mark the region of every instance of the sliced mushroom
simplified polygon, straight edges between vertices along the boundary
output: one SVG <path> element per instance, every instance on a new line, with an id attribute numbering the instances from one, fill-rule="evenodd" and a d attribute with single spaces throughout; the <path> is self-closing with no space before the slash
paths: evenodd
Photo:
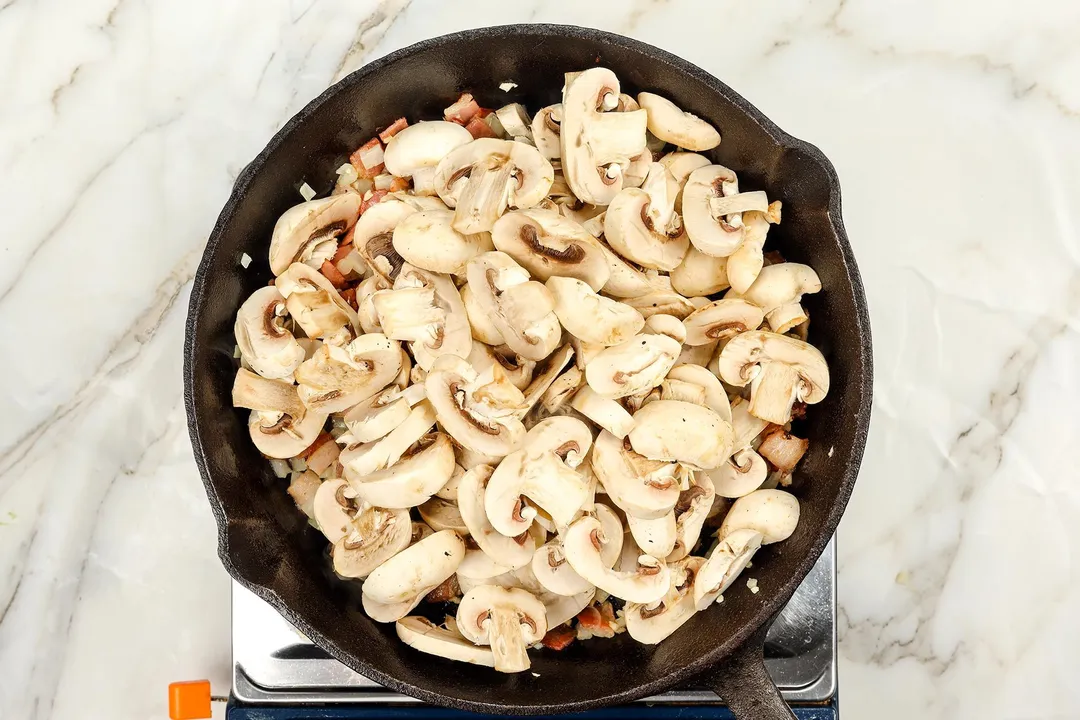
<path id="1" fill-rule="evenodd" d="M 476 644 L 490 646 L 494 657 L 494 667 L 496 671 L 510 673 L 523 671 L 531 667 L 526 648 L 542 639 L 547 631 L 546 611 L 543 603 L 530 593 L 518 588 L 503 588 L 491 585 L 485 585 L 474 588 L 466 593 L 458 607 L 457 618 L 458 628 L 467 639 Z"/>
<path id="2" fill-rule="evenodd" d="M 658 290 L 664 290 L 663 283 L 653 274 L 648 274 L 619 255 L 603 242 L 598 240 L 598 244 L 603 252 L 609 268 L 609 279 L 602 289 L 606 295 L 616 298 L 634 298 L 643 296 Z"/>
<path id="3" fill-rule="evenodd" d="M 732 298 L 715 301 L 697 310 L 685 319 L 687 331 L 686 343 L 692 345 L 701 345 L 720 340 L 725 340 L 740 333 L 755 329 L 761 325 L 763 314 L 760 307 L 748 301 Z"/>
<path id="4" fill-rule="evenodd" d="M 617 345 L 635 336 L 645 326 L 645 320 L 638 311 L 620 302 L 596 294 L 588 284 L 575 278 L 553 276 L 548 279 L 546 285 L 554 301 L 554 311 L 565 329 L 573 335 L 587 342 L 608 346 Z"/>
<path id="5" fill-rule="evenodd" d="M 751 286 L 764 266 L 763 250 L 769 227 L 769 222 L 765 213 L 757 212 L 747 212 L 742 215 L 744 224 L 743 241 L 728 259 L 727 269 L 729 282 L 736 293 L 745 293 Z"/>
<path id="6" fill-rule="evenodd" d="M 384 162 L 387 172 L 397 177 L 433 176 L 434 169 L 445 156 L 457 148 L 470 143 L 473 139 L 468 130 L 456 123 L 445 121 L 417 122 L 405 128 L 390 138 L 384 151 Z M 419 187 L 425 183 L 415 183 Z"/>
<path id="7" fill-rule="evenodd" d="M 286 415 L 268 414 L 254 411 L 250 414 L 248 423 L 249 433 L 253 443 L 262 454 L 271 458 L 286 459 L 291 458 L 303 452 L 314 442 L 321 432 L 328 416 L 325 412 L 309 409 L 301 418 L 296 419 Z"/>
<path id="8" fill-rule="evenodd" d="M 583 578 L 605 592 L 629 602 L 650 603 L 659 600 L 666 593 L 670 577 L 668 568 L 660 559 L 643 554 L 638 558 L 635 568 L 629 571 L 614 570 L 605 565 L 603 553 L 604 546 L 617 540 L 608 537 L 599 519 L 585 515 L 570 526 L 564 535 L 564 549 L 567 560 L 575 571 Z"/>
<path id="9" fill-rule="evenodd" d="M 736 215 L 729 220 L 723 216 L 714 215 L 711 201 L 715 198 L 738 194 L 738 181 L 734 171 L 719 165 L 712 165 L 695 170 L 691 173 L 683 190 L 683 218 L 690 240 L 702 253 L 718 257 L 729 257 L 743 240 L 743 224 L 741 216 Z"/>
<path id="10" fill-rule="evenodd" d="M 737 530 L 750 529 L 762 534 L 762 544 L 770 544 L 786 540 L 795 530 L 798 524 L 800 513 L 799 499 L 785 491 L 774 489 L 761 489 L 753 492 L 735 501 L 725 518 L 718 532 L 718 537 L 724 538 Z"/>
<path id="11" fill-rule="evenodd" d="M 473 337 L 479 342 L 489 346 L 499 346 L 505 344 L 505 340 L 486 308 L 481 306 L 470 286 L 466 284 L 460 288 L 460 295 L 466 310 Z"/>
<path id="12" fill-rule="evenodd" d="M 650 278 L 651 289 L 646 294 L 625 298 L 621 301 L 639 310 L 646 320 L 656 314 L 665 314 L 681 319 L 685 318 L 697 309 L 695 305 L 672 288 L 670 279 L 664 275 Z"/>
<path id="13" fill-rule="evenodd" d="M 285 327 L 286 306 L 285 299 L 273 285 L 256 290 L 239 308 L 234 326 L 234 334 L 243 360 L 258 374 L 269 379 L 289 378 L 306 356 L 304 350 L 292 334 Z"/>
<path id="14" fill-rule="evenodd" d="M 762 543 L 764 537 L 761 533 L 751 529 L 735 530 L 724 536 L 698 571 L 693 593 L 694 602 L 698 610 L 704 610 L 724 593 L 747 566 Z"/>
<path id="15" fill-rule="evenodd" d="M 732 419 L 731 408 L 723 385 L 712 373 L 705 368 L 697 365 L 678 365 L 669 372 L 667 377 L 669 381 L 679 381 L 696 385 L 702 388 L 705 400 L 701 403 L 716 413 L 727 422 L 731 423 Z"/>
<path id="16" fill-rule="evenodd" d="M 365 507 L 352 518 L 343 536 L 334 541 L 333 562 L 335 572 L 344 578 L 365 578 L 378 567 L 408 547 L 412 536 L 412 524 L 407 510 L 392 510 L 374 507 Z"/>
<path id="17" fill-rule="evenodd" d="M 646 111 L 648 119 L 647 127 L 652 134 L 660 139 L 691 151 L 703 151 L 711 149 L 720 144 L 721 140 L 719 132 L 707 122 L 687 112 L 683 111 L 670 101 L 663 97 L 652 93 L 642 92 L 637 95 L 638 104 Z"/>
<path id="18" fill-rule="evenodd" d="M 269 249 L 270 270 L 276 275 L 282 274 L 291 264 L 308 260 L 316 247 L 325 242 L 332 241 L 336 251 L 336 236 L 341 235 L 354 225 L 359 217 L 361 200 L 356 193 L 345 193 L 302 203 L 291 208 L 282 215 L 275 225 Z"/>
<path id="19" fill-rule="evenodd" d="M 816 272 L 809 266 L 797 263 L 780 263 L 763 267 L 755 280 L 742 297 L 763 310 L 771 328 L 778 333 L 786 332 L 806 320 L 806 316 L 800 305 L 802 295 L 820 292 L 821 284 Z M 734 297 L 730 291 L 726 297 Z"/>
<path id="20" fill-rule="evenodd" d="M 676 464 L 650 460 L 632 450 L 629 442 L 619 439 L 607 431 L 602 431 L 595 440 L 590 458 L 592 470 L 613 503 L 628 514 L 644 519 L 661 517 L 673 509 L 679 498 L 680 484 L 676 476 Z"/>
<path id="21" fill-rule="evenodd" d="M 335 479 L 322 482 L 316 492 L 312 508 L 314 518 L 320 530 L 330 543 L 335 543 L 347 535 L 353 519 L 360 508 L 346 481 L 341 479 Z"/>
<path id="22" fill-rule="evenodd" d="M 363 594 L 365 598 L 384 605 L 410 602 L 425 595 L 453 575 L 464 556 L 466 546 L 460 535 L 452 530 L 444 530 L 435 533 L 404 549 L 383 563 L 369 574 L 363 586 Z"/>
<path id="23" fill-rule="evenodd" d="M 458 504 L 462 518 L 472 538 L 482 551 L 506 570 L 516 570 L 530 563 L 536 548 L 531 537 L 527 532 L 511 537 L 501 534 L 491 524 L 485 511 L 485 496 L 487 487 L 493 471 L 493 467 L 481 465 L 466 472 L 459 485 Z"/>
<path id="24" fill-rule="evenodd" d="M 447 482 L 435 495 L 439 498 L 450 501 L 457 501 L 461 479 L 467 471 L 465 468 L 455 462 L 455 467 L 450 478 Z M 456 462 L 456 451 L 455 453 L 455 460 Z"/>
<path id="25" fill-rule="evenodd" d="M 350 485 L 359 497 L 373 505 L 385 508 L 411 508 L 426 502 L 449 480 L 456 465 L 453 450 L 448 438 L 443 433 L 433 433 L 425 436 L 397 460 L 384 469 L 362 476 L 349 475 Z"/>
<path id="26" fill-rule="evenodd" d="M 284 298 L 288 312 L 308 337 L 324 339 L 335 344 L 347 344 L 359 331 L 359 322 L 356 313 L 324 276 L 303 263 L 293 263 L 275 281 L 277 289 Z"/>
<path id="27" fill-rule="evenodd" d="M 404 390 L 395 384 L 352 407 L 343 419 L 353 442 L 364 443 L 372 442 L 386 436 L 408 418 L 412 407 L 425 398 L 424 385 L 413 385 Z"/>
<path id="28" fill-rule="evenodd" d="M 583 385 L 575 394 L 571 401 L 571 407 L 620 440 L 626 437 L 634 425 L 633 416 L 617 401 L 600 395 L 587 385 Z"/>
<path id="29" fill-rule="evenodd" d="M 650 316 L 645 322 L 643 329 L 644 334 L 664 335 L 674 340 L 681 345 L 686 341 L 686 328 L 681 320 L 673 316 L 661 313 L 657 313 Z"/>
<path id="30" fill-rule="evenodd" d="M 494 365 L 498 365 L 512 384 L 524 393 L 530 384 L 537 364 L 518 355 L 505 346 L 495 347 L 479 341 L 474 341 L 470 352 L 467 358 L 468 362 L 478 374 L 483 374 Z"/>
<path id="31" fill-rule="evenodd" d="M 460 445 L 474 452 L 495 458 L 504 457 L 519 448 L 524 441 L 525 429 L 521 422 L 513 413 L 515 406 L 508 407 L 490 402 L 494 397 L 484 392 L 488 385 L 465 360 L 447 355 L 437 361 L 425 381 L 427 395 L 435 410 L 441 425 Z M 502 391 L 515 390 L 520 403 L 521 394 L 506 378 Z M 491 378 L 498 365 L 493 365 L 488 371 Z"/>
<path id="32" fill-rule="evenodd" d="M 494 667 L 494 656 L 489 648 L 475 645 L 455 630 L 438 626 L 423 616 L 408 616 L 396 621 L 396 631 L 399 639 L 411 647 L 425 653 L 485 667 Z"/>
<path id="33" fill-rule="evenodd" d="M 495 248 L 509 255 L 540 282 L 554 276 L 581 279 L 597 292 L 603 287 L 610 275 L 608 262 L 596 239 L 579 224 L 555 212 L 535 208 L 507 213 L 496 222 L 491 234 Z"/>
<path id="34" fill-rule="evenodd" d="M 749 402 L 740 397 L 736 397 L 731 404 L 731 421 L 734 434 L 733 449 L 739 450 L 750 447 L 754 440 L 762 433 L 769 423 L 754 416 L 749 412 Z"/>
<path id="35" fill-rule="evenodd" d="M 269 380 L 241 367 L 237 371 L 232 390 L 232 402 L 234 407 L 250 409 L 261 413 L 264 419 L 276 422 L 286 415 L 290 421 L 301 420 L 307 411 L 299 397 L 295 385 L 278 380 Z"/>
<path id="36" fill-rule="evenodd" d="M 682 214 L 682 191 L 690 175 L 693 171 L 712 164 L 705 156 L 692 152 L 676 151 L 668 153 L 660 158 L 659 163 L 665 167 L 675 180 L 679 187 L 679 191 L 675 201 L 675 211 Z"/>
<path id="37" fill-rule="evenodd" d="M 524 418 L 549 389 L 563 370 L 569 363 L 575 352 L 572 345 L 568 344 L 561 347 L 546 358 L 534 365 L 534 375 L 528 386 L 523 390 L 524 402 L 516 414 L 520 418 Z"/>
<path id="38" fill-rule="evenodd" d="M 344 411 L 364 399 L 380 391 L 396 378 L 401 366 L 401 351 L 397 343 L 380 334 L 366 334 L 357 338 L 344 347 L 323 344 L 311 358 L 300 365 L 296 372 L 300 398 L 309 409 L 327 413 Z"/>
<path id="39" fill-rule="evenodd" d="M 408 417 L 383 438 L 371 443 L 354 443 L 347 446 L 338 457 L 343 466 L 346 479 L 356 482 L 393 465 L 400 459 L 415 450 L 414 445 L 421 442 L 435 423 L 435 413 L 430 403 L 426 401 L 421 401 L 411 409 Z M 449 473 L 443 479 L 449 478 Z"/>
<path id="40" fill-rule="evenodd" d="M 702 472 L 693 473 L 693 482 L 689 488 L 682 492 L 674 510 L 676 521 L 676 541 L 673 549 L 665 559 L 670 563 L 680 560 L 687 556 L 698 543 L 702 529 L 712 507 L 716 496 L 712 481 Z"/>
<path id="41" fill-rule="evenodd" d="M 455 501 L 432 497 L 431 499 L 418 506 L 417 510 L 424 522 L 435 531 L 448 530 L 454 530 L 464 537 L 469 531 L 460 510 Z"/>
<path id="42" fill-rule="evenodd" d="M 659 558 L 665 558 L 674 550 L 677 538 L 676 531 L 676 519 L 674 511 L 670 511 L 659 518 L 649 519 L 641 519 L 631 515 L 627 514 L 627 525 L 634 540 L 643 553 Z"/>
<path id="43" fill-rule="evenodd" d="M 645 405 L 634 414 L 635 426 L 627 436 L 634 450 L 645 457 L 660 461 L 675 461 L 699 469 L 710 469 L 718 467 L 731 453 L 733 438 L 731 425 L 719 415 L 709 408 L 675 400 L 658 400 Z"/>
<path id="44" fill-rule="evenodd" d="M 708 472 L 717 495 L 721 497 L 732 499 L 743 497 L 758 489 L 764 482 L 768 473 L 768 469 L 765 462 L 757 452 L 750 448 L 745 448 L 735 452 L 728 460 L 719 467 Z"/>
<path id="45" fill-rule="evenodd" d="M 356 225 L 352 241 L 358 252 L 370 268 L 391 285 L 404 261 L 393 246 L 393 235 L 398 224 L 418 211 L 412 205 L 398 200 L 385 199 L 366 209 Z"/>
<path id="46" fill-rule="evenodd" d="M 648 175 L 641 188 L 624 188 L 611 202 L 605 215 L 604 226 L 605 239 L 615 250 L 628 259 L 644 267 L 668 271 L 678 268 L 687 253 L 690 243 L 674 210 L 675 201 L 679 188 L 671 174 L 660 163 L 652 163 Z"/>
<path id="47" fill-rule="evenodd" d="M 431 272 L 447 274 L 463 274 L 466 262 L 478 254 L 493 249 L 488 233 L 480 233 L 465 235 L 452 228 L 453 211 L 442 209 L 416 212 L 400 221 L 393 231 L 392 241 L 394 250 L 409 264 Z"/>
<path id="48" fill-rule="evenodd" d="M 499 217 L 508 209 L 523 209 L 532 207 L 545 197 L 554 179 L 554 172 L 549 161 L 534 147 L 523 143 L 491 138 L 480 138 L 450 152 L 439 162 L 435 175 L 435 189 L 446 204 L 455 209 L 453 227 L 460 232 L 470 234 L 490 231 Z"/>
<path id="49" fill-rule="evenodd" d="M 589 590 L 570 596 L 554 595 L 549 593 L 547 597 L 542 598 L 545 605 L 549 629 L 557 627 L 572 620 L 592 602 L 596 594 L 596 589 L 590 586 Z"/>
<path id="50" fill-rule="evenodd" d="M 372 300 L 375 293 L 382 290 L 387 290 L 392 287 L 392 283 L 388 282 L 377 274 L 373 274 L 361 282 L 356 289 L 357 305 L 358 303 L 357 315 L 361 328 L 366 333 L 381 333 L 382 329 Z"/>
<path id="51" fill-rule="evenodd" d="M 570 366 L 567 370 L 557 377 L 541 396 L 540 407 L 544 417 L 560 413 L 572 399 L 579 389 L 585 385 L 584 372 L 575 366 Z"/>
<path id="52" fill-rule="evenodd" d="M 812 345 L 787 336 L 761 331 L 743 333 L 730 340 L 720 354 L 718 362 L 719 375 L 726 382 L 739 388 L 750 383 L 751 395 L 748 411 L 754 416 L 778 425 L 784 425 L 790 421 L 792 405 L 797 401 L 812 404 L 818 403 L 826 396 L 829 386 L 828 366 L 822 354 Z"/>
<path id="53" fill-rule="evenodd" d="M 681 351 L 681 344 L 666 335 L 641 334 L 603 350 L 586 364 L 586 378 L 589 385 L 595 392 L 604 397 L 615 399 L 640 393 L 659 385 L 673 366 Z"/>
<path id="54" fill-rule="evenodd" d="M 555 104 L 540 109 L 533 117 L 531 124 L 531 131 L 535 145 L 544 157 L 550 160 L 558 160 L 561 156 L 561 148 L 560 135 L 561 129 L 560 122 L 562 108 L 561 104 Z"/>
<path id="55" fill-rule="evenodd" d="M 429 371 L 437 358 L 443 355 L 467 357 L 472 349 L 471 329 L 466 311 L 456 287 L 448 276 L 426 271 L 405 262 L 401 268 L 392 290 L 376 292 L 372 299 L 384 333 L 392 339 L 408 342 L 418 365 Z"/>
<path id="56" fill-rule="evenodd" d="M 468 547 L 464 558 L 457 571 L 457 575 L 460 587 L 464 586 L 463 593 L 476 586 L 484 584 L 488 581 L 511 572 L 510 568 L 499 564 L 490 556 L 481 549 Z"/>
<path id="57" fill-rule="evenodd" d="M 564 90 L 560 134 L 563 171 L 575 195 L 583 201 L 595 205 L 608 205 L 623 187 L 623 169 L 645 150 L 646 114 L 643 110 L 616 112 L 617 103 L 608 102 L 605 98 L 619 96 L 619 81 L 613 72 L 605 68 L 590 68 L 577 76 Z"/>
<path id="58" fill-rule="evenodd" d="M 529 274 L 508 255 L 500 251 L 480 254 L 468 263 L 467 272 L 469 286 L 481 311 L 487 314 L 507 345 L 517 353 L 530 360 L 539 361 L 551 354 L 561 341 L 561 327 L 554 311 L 554 302 L 548 290 L 540 283 L 529 280 Z"/>
<path id="59" fill-rule="evenodd" d="M 670 281 L 673 289 L 684 296 L 690 297 L 710 295 L 721 291 L 729 287 L 729 280 L 727 270 L 729 258 L 708 256 L 691 245 L 681 264 L 670 273 Z"/>

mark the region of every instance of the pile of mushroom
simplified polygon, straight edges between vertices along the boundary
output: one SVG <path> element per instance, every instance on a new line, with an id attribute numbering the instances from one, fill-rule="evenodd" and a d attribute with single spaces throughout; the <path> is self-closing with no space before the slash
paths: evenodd
<path id="1" fill-rule="evenodd" d="M 641 643 L 658 643 L 725 593 L 761 546 L 785 540 L 797 530 L 799 502 L 786 488 L 809 443 L 791 433 L 791 423 L 829 391 L 825 357 L 805 340 L 809 319 L 801 298 L 822 288 L 814 269 L 763 252 L 768 228 L 780 220 L 780 206 L 760 191 L 742 192 L 735 172 L 699 154 L 720 144 L 718 130 L 657 94 L 625 95 L 610 69 L 567 73 L 562 102 L 530 114 L 518 103 L 486 111 L 467 93 L 446 110 L 444 119 L 410 124 L 403 117 L 363 146 L 340 168 L 333 194 L 294 206 L 278 220 L 268 249 L 273 282 L 253 293 L 237 312 L 235 331 L 239 360 L 232 403 L 248 410 L 251 441 L 289 484 L 288 492 L 331 544 L 333 568 L 340 577 L 362 581 L 363 608 L 376 622 L 395 623 L 399 638 L 417 650 L 510 673 L 528 669 L 530 647 L 561 649 L 575 639 L 626 633 Z M 441 623 L 412 613 L 425 600 L 438 621 L 450 601 L 457 609 Z"/>

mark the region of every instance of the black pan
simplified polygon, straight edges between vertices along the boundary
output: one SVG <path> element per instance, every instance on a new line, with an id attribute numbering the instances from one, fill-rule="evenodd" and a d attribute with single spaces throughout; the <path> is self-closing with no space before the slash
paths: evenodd
<path id="1" fill-rule="evenodd" d="M 186 336 L 185 389 L 191 439 L 219 530 L 219 554 L 229 573 L 342 663 L 384 685 L 427 702 L 478 712 L 528 714 L 569 712 L 624 702 L 663 691 L 696 675 L 717 690 L 740 718 L 790 718 L 761 663 L 765 629 L 811 568 L 835 530 L 855 482 L 870 420 L 872 360 L 869 322 L 862 285 L 841 221 L 839 184 L 833 167 L 818 149 L 784 133 L 739 95 L 708 73 L 657 48 L 614 34 L 569 26 L 525 25 L 479 29 L 428 40 L 374 61 L 330 88 L 290 121 L 240 175 L 210 237 L 192 291 Z M 490 108 L 518 100 L 532 110 L 559 100 L 564 72 L 598 65 L 615 70 L 626 92 L 657 91 L 720 128 L 724 142 L 708 156 L 738 172 L 743 189 L 762 189 L 783 202 L 783 222 L 770 232 L 770 244 L 789 259 L 814 265 L 825 289 L 805 300 L 812 320 L 810 338 L 828 357 L 833 388 L 800 429 L 812 441 L 795 482 L 803 516 L 792 538 L 761 550 L 753 565 L 761 593 L 736 589 L 658 646 L 639 645 L 624 634 L 612 640 L 576 643 L 564 652 L 533 651 L 533 674 L 507 675 L 418 653 L 397 640 L 393 626 L 373 623 L 359 610 L 356 584 L 339 581 L 329 572 L 323 537 L 310 528 L 247 437 L 245 414 L 231 408 L 230 393 L 234 372 L 232 322 L 241 301 L 270 278 L 266 250 L 276 217 L 299 200 L 297 189 L 305 180 L 320 193 L 331 190 L 335 170 L 351 151 L 397 117 L 434 118 L 465 89 Z M 497 88 L 507 79 L 519 84 L 507 94 Z M 239 263 L 243 252 L 255 260 L 246 271 Z"/>

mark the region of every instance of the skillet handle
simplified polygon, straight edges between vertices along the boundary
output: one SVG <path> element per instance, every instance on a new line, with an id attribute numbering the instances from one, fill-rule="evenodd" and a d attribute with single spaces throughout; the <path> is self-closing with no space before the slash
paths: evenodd
<path id="1" fill-rule="evenodd" d="M 770 623 L 766 623 L 764 627 L 748 640 L 734 654 L 723 661 L 712 671 L 708 683 L 725 702 L 738 720 L 795 720 L 795 716 L 773 682 L 764 665 L 764 644 Z"/>

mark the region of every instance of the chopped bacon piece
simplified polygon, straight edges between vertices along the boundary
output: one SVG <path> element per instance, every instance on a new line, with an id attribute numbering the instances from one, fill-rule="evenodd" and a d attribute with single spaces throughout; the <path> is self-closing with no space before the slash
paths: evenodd
<path id="1" fill-rule="evenodd" d="M 340 448 L 337 443 L 331 440 L 331 442 L 322 442 L 316 450 L 307 457 L 307 461 L 308 469 L 320 476 L 337 461 L 340 453 Z"/>
<path id="2" fill-rule="evenodd" d="M 478 116 L 474 116 L 465 126 L 474 139 L 485 138 L 494 138 L 496 135 L 487 122 Z"/>
<path id="3" fill-rule="evenodd" d="M 447 580 L 429 592 L 425 598 L 426 601 L 434 603 L 441 602 L 445 602 L 459 595 L 461 591 L 456 574 L 450 576 Z"/>
<path id="4" fill-rule="evenodd" d="M 355 223 L 344 234 L 341 238 L 339 245 L 339 252 L 341 248 L 352 246 L 355 232 Z"/>
<path id="5" fill-rule="evenodd" d="M 327 442 L 335 442 L 332 436 L 326 432 L 322 432 L 309 447 L 297 456 L 306 460 L 319 449 L 320 446 Z"/>
<path id="6" fill-rule="evenodd" d="M 352 245 L 343 243 L 339 245 L 339 246 L 333 257 L 331 258 L 330 262 L 334 264 L 335 266 L 349 254 L 353 249 Z M 349 242 L 351 243 L 351 237 Z"/>
<path id="7" fill-rule="evenodd" d="M 758 450 L 759 454 L 775 467 L 785 473 L 790 473 L 795 467 L 808 449 L 809 440 L 795 436 L 776 425 L 771 425 L 763 434 L 761 443 Z"/>
<path id="8" fill-rule="evenodd" d="M 379 203 L 388 195 L 388 191 L 384 190 L 372 191 L 371 197 L 363 201 L 361 205 L 361 214 L 373 205 Z"/>
<path id="9" fill-rule="evenodd" d="M 349 161 L 356 169 L 360 177 L 367 178 L 372 178 L 384 172 L 383 155 L 383 148 L 378 138 L 373 138 L 350 155 Z"/>
<path id="10" fill-rule="evenodd" d="M 612 627 L 616 624 L 616 619 L 613 606 L 610 601 L 605 601 L 600 606 L 600 610 L 601 616 L 605 623 Z"/>
<path id="11" fill-rule="evenodd" d="M 564 624 L 556 628 L 549 630 L 542 640 L 542 644 L 546 647 L 553 650 L 560 651 L 564 649 L 576 639 L 576 631 L 568 624 Z"/>
<path id="12" fill-rule="evenodd" d="M 492 114 L 494 111 L 490 109 L 481 107 L 475 116 L 483 119 Z"/>
<path id="13" fill-rule="evenodd" d="M 347 280 L 340 272 L 334 264 L 330 261 L 324 261 L 319 271 L 333 284 L 335 288 L 341 289 L 347 284 Z"/>
<path id="14" fill-rule="evenodd" d="M 480 110 L 480 108 L 470 93 L 463 93 L 454 104 L 448 107 L 444 110 L 444 119 L 462 125 L 466 125 Z"/>
<path id="15" fill-rule="evenodd" d="M 400 117 L 384 130 L 378 134 L 379 139 L 384 144 L 388 143 L 391 137 L 392 137 L 402 130 L 409 126 L 405 117 Z"/>
<path id="16" fill-rule="evenodd" d="M 605 625 L 601 614 L 596 606 L 590 605 L 580 612 L 577 616 L 578 623 L 583 627 L 592 630 L 603 628 Z"/>
<path id="17" fill-rule="evenodd" d="M 346 288 L 340 292 L 341 297 L 355 310 L 358 310 L 357 292 L 355 288 Z"/>
<path id="18" fill-rule="evenodd" d="M 389 189 L 390 192 L 402 192 L 410 189 L 410 180 L 407 178 L 395 176 L 391 182 Z"/>

